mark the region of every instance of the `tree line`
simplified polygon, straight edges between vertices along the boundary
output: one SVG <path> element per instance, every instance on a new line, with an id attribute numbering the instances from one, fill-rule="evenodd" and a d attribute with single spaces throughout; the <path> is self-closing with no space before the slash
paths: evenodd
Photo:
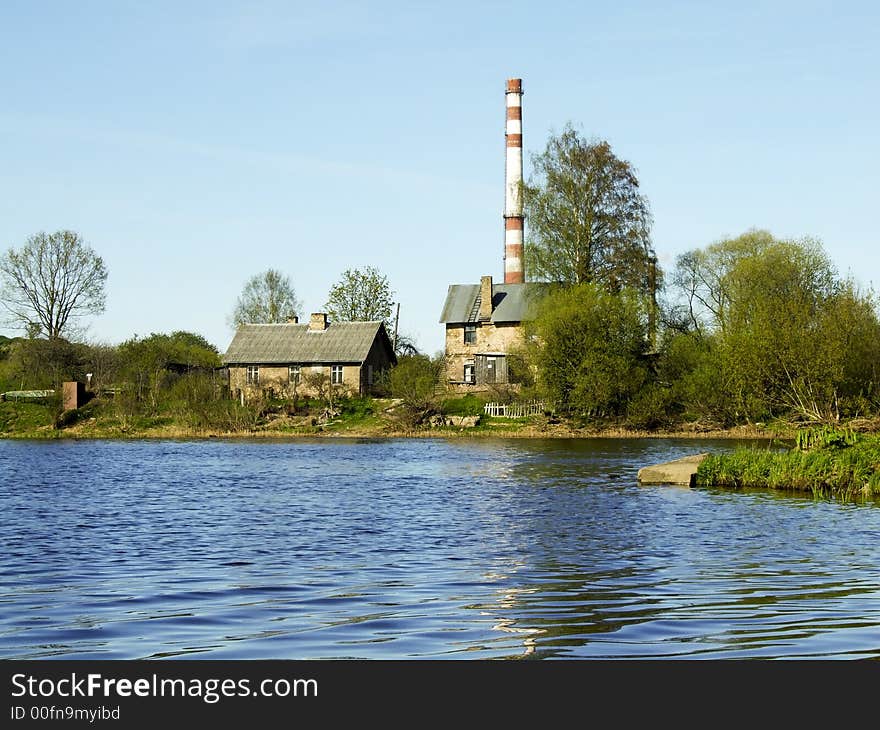
<path id="1" fill-rule="evenodd" d="M 64 230 L 49 234 L 42 232 L 28 238 L 19 249 L 11 248 L 0 258 L 0 300 L 7 323 L 24 331 L 24 338 L 0 338 L 0 392 L 57 389 L 64 380 L 87 382 L 92 392 L 112 398 L 112 412 L 124 425 L 142 419 L 170 417 L 191 426 L 213 426 L 233 429 L 250 427 L 259 415 L 261 405 L 247 406 L 231 402 L 226 394 L 219 350 L 197 333 L 176 331 L 132 337 L 117 345 L 85 342 L 82 319 L 105 311 L 107 271 L 104 261 L 78 233 Z M 390 328 L 393 294 L 387 277 L 374 267 L 346 270 L 330 289 L 326 308 L 333 321 L 381 320 Z M 229 318 L 233 324 L 286 322 L 301 314 L 301 303 L 288 276 L 271 268 L 247 280 Z M 402 352 L 416 351 L 411 339 L 401 335 L 397 344 Z"/>
<path id="2" fill-rule="evenodd" d="M 649 331 L 651 300 L 630 288 L 613 293 L 594 282 L 561 287 L 549 294 L 530 330 L 535 337 L 524 355 L 535 371 L 537 388 L 562 411 L 580 420 L 595 417 L 625 418 L 633 426 L 650 427 L 685 421 L 725 427 L 776 419 L 830 421 L 877 414 L 880 409 L 880 323 L 875 296 L 839 274 L 817 240 L 808 239 L 779 239 L 761 229 L 738 235 L 680 255 L 659 308 L 660 330 L 655 343 Z"/>
<path id="3" fill-rule="evenodd" d="M 10 248 L 0 258 L 0 307 L 5 310 L 7 323 L 26 332 L 29 338 L 43 337 L 49 340 L 76 337 L 78 323 L 84 316 L 101 314 L 105 310 L 108 272 L 104 261 L 76 231 L 61 230 L 50 234 L 41 232 L 29 237 L 20 249 Z M 394 294 L 387 276 L 372 265 L 358 269 L 348 268 L 330 289 L 324 308 L 332 321 L 382 321 L 390 331 Z M 303 315 L 302 306 L 289 276 L 274 268 L 270 268 L 251 277 L 246 281 L 229 318 L 234 327 L 250 323 L 282 323 Z"/>
<path id="4" fill-rule="evenodd" d="M 545 398 L 560 413 L 576 421 L 610 419 L 645 429 L 689 421 L 724 427 L 778 418 L 827 421 L 880 414 L 880 323 L 875 294 L 837 271 L 820 242 L 812 238 L 782 239 L 757 228 L 680 254 L 671 272 L 661 272 L 651 242 L 652 213 L 633 166 L 615 155 L 606 140 L 587 140 L 569 124 L 533 158 L 533 172 L 522 191 L 527 221 L 526 261 L 530 280 L 547 281 L 549 294 L 539 303 L 537 318 L 527 324 L 523 347 L 511 355 L 510 369 L 520 396 Z M 163 396 L 176 386 L 183 401 L 194 404 L 216 387 L 203 378 L 195 388 L 196 374 L 219 365 L 217 349 L 193 333 L 155 334 L 114 347 L 78 344 L 73 334 L 81 317 L 103 311 L 107 270 L 101 258 L 72 231 L 31 236 L 22 248 L 0 256 L 0 301 L 9 318 L 28 333 L 23 340 L 0 342 L 0 387 L 45 387 L 89 372 L 97 384 L 122 383 L 124 393 L 145 409 L 157 409 Z M 346 270 L 330 290 L 325 307 L 332 320 L 381 320 L 392 334 L 393 293 L 386 276 L 374 267 Z M 229 318 L 233 324 L 285 322 L 303 310 L 289 276 L 270 268 L 247 280 Z M 411 404 L 413 413 L 431 413 L 442 390 L 442 358 L 419 355 L 407 337 L 397 338 L 401 364 L 391 376 L 391 392 Z"/>
<path id="5" fill-rule="evenodd" d="M 876 295 L 838 272 L 819 241 L 811 238 L 781 239 L 756 228 L 680 254 L 671 272 L 661 272 L 651 241 L 652 214 L 632 164 L 615 156 L 606 140 L 587 140 L 569 124 L 560 134 L 551 135 L 544 150 L 533 157 L 532 174 L 522 189 L 527 222 L 526 261 L 528 280 L 547 282 L 547 293 L 537 305 L 537 318 L 525 324 L 524 346 L 510 354 L 509 369 L 515 388 L 491 393 L 492 399 L 541 398 L 558 413 L 577 423 L 604 421 L 648 429 L 690 422 L 714 428 L 779 419 L 817 422 L 880 415 L 880 324 Z M 396 371 L 402 393 L 416 414 L 430 413 L 442 399 L 442 389 L 434 379 L 444 369 L 438 359 L 421 358 Z"/>
<path id="6" fill-rule="evenodd" d="M 553 402 L 558 410 L 580 421 L 602 417 L 625 420 L 633 426 L 652 427 L 689 420 L 721 427 L 776 419 L 831 421 L 880 413 L 880 323 L 875 295 L 850 278 L 841 276 L 817 239 L 780 239 L 758 228 L 680 254 L 666 282 L 650 243 L 650 212 L 632 165 L 615 157 L 604 140 L 587 141 L 569 126 L 535 157 L 534 174 L 523 190 L 530 233 L 526 253 L 531 275 L 553 284 L 528 332 L 522 358 L 525 385 Z"/>

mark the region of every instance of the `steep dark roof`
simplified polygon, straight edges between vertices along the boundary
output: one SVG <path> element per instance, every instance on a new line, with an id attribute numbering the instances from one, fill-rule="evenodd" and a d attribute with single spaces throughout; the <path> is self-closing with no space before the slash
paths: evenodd
<path id="1" fill-rule="evenodd" d="M 520 284 L 493 284 L 493 309 L 491 319 L 492 323 L 509 323 L 525 321 L 534 318 L 536 305 L 547 289 L 548 284 L 537 282 L 529 282 Z M 479 321 L 480 297 L 480 284 L 470 285 L 455 284 L 449 286 L 448 293 L 440 319 L 440 323 L 463 323 Z"/>
<path id="2" fill-rule="evenodd" d="M 308 324 L 249 324 L 240 326 L 222 359 L 227 364 L 334 363 L 361 363 L 366 359 L 376 338 L 382 338 L 390 354 L 391 361 L 396 362 L 383 322 L 337 322 L 329 324 L 325 331 L 310 331 Z"/>

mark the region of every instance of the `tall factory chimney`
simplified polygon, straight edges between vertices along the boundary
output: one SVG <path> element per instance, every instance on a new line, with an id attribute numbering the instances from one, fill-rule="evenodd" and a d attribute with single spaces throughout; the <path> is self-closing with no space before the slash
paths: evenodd
<path id="1" fill-rule="evenodd" d="M 524 222 L 521 189 L 523 178 L 522 132 L 522 81 L 518 78 L 507 80 L 506 95 L 506 122 L 505 207 L 504 211 L 505 229 L 504 283 L 523 283 L 525 279 L 523 260 L 524 244 Z"/>

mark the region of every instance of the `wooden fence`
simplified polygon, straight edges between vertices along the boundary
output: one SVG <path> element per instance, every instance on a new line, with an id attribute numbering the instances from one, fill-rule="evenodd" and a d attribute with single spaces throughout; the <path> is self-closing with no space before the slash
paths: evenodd
<path id="1" fill-rule="evenodd" d="M 531 401 L 522 403 L 507 403 L 509 404 L 491 402 L 484 405 L 484 415 L 508 418 L 520 418 L 543 414 L 546 410 L 546 404 L 542 401 Z"/>

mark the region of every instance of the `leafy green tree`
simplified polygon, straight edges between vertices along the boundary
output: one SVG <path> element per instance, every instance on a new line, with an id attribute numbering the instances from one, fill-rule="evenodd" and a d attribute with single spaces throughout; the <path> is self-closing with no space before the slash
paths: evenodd
<path id="1" fill-rule="evenodd" d="M 47 389 L 58 388 L 64 380 L 83 380 L 87 371 L 87 346 L 71 342 L 62 338 L 49 339 L 43 338 L 15 340 L 11 345 L 8 358 L 4 368 L 6 382 L 15 389 Z"/>
<path id="2" fill-rule="evenodd" d="M 246 282 L 238 299 L 231 317 L 231 322 L 236 327 L 243 324 L 260 324 L 283 323 L 298 315 L 302 308 L 289 277 L 272 268 L 253 276 Z"/>
<path id="3" fill-rule="evenodd" d="M 42 232 L 29 237 L 20 250 L 9 249 L 0 259 L 0 303 L 6 311 L 10 322 L 28 331 L 28 337 L 35 338 L 40 333 L 50 340 L 61 339 L 79 318 L 89 314 L 98 314 L 104 311 L 107 270 L 103 260 L 86 244 L 78 233 L 66 229 L 50 234 Z"/>
<path id="4" fill-rule="evenodd" d="M 660 350 L 656 380 L 658 386 L 667 390 L 668 398 L 666 408 L 667 416 L 673 419 L 682 419 L 689 422 L 700 422 L 709 427 L 724 427 L 734 425 L 736 421 L 735 408 L 731 400 L 724 378 L 724 370 L 714 337 L 696 332 L 680 332 L 669 330 Z"/>
<path id="5" fill-rule="evenodd" d="M 349 269 L 343 272 L 339 281 L 331 287 L 326 306 L 329 317 L 334 321 L 383 321 L 390 334 L 393 330 L 390 320 L 392 312 L 394 294 L 390 287 L 387 276 L 381 273 L 377 268 L 368 266 L 361 269 Z"/>
<path id="6" fill-rule="evenodd" d="M 142 339 L 135 337 L 121 344 L 118 349 L 119 360 L 122 376 L 131 387 L 138 401 L 148 401 L 153 409 L 157 408 L 163 390 L 169 380 L 172 370 L 185 371 L 199 368 L 208 369 L 220 366 L 218 350 L 199 335 L 183 331 L 177 331 L 170 334 L 154 334 Z"/>
<path id="7" fill-rule="evenodd" d="M 427 417 L 436 412 L 438 403 L 437 396 L 445 367 L 443 357 L 431 358 L 422 354 L 401 357 L 390 373 L 390 384 L 392 396 L 401 399 L 409 422 L 415 424 L 420 423 Z"/>
<path id="8" fill-rule="evenodd" d="M 651 216 L 647 198 L 641 194 L 635 171 L 630 163 L 616 157 L 605 140 L 586 141 L 569 123 L 560 135 L 551 135 L 543 152 L 532 157 L 534 173 L 523 189 L 524 206 L 528 222 L 528 238 L 526 246 L 526 265 L 530 278 L 571 284 L 596 283 L 613 292 L 627 288 L 651 294 L 651 264 L 656 262 L 650 243 Z"/>
<path id="9" fill-rule="evenodd" d="M 846 281 L 823 315 L 822 329 L 836 334 L 829 346 L 838 348 L 840 368 L 839 381 L 840 407 L 842 411 L 851 416 L 863 415 L 880 410 L 880 320 L 877 315 L 879 302 L 872 292 L 861 291 L 852 281 Z"/>
<path id="10" fill-rule="evenodd" d="M 870 398 L 877 388 L 876 359 L 880 330 L 872 296 L 860 293 L 851 282 L 842 281 L 817 240 L 778 240 L 766 231 L 752 230 L 734 239 L 722 240 L 702 249 L 681 255 L 674 278 L 693 330 L 713 359 L 717 370 L 711 382 L 719 389 L 728 408 L 725 418 L 733 421 L 761 419 L 781 415 L 792 415 L 813 420 L 837 419 L 859 398 Z"/>
<path id="11" fill-rule="evenodd" d="M 810 239 L 784 241 L 776 239 L 768 231 L 753 229 L 733 239 L 723 239 L 704 248 L 687 252 L 678 257 L 672 283 L 684 299 L 690 324 L 697 331 L 724 331 L 735 316 L 743 317 L 769 299 L 766 295 L 781 294 L 809 298 L 830 294 L 837 282 L 836 272 L 818 242 Z M 767 284 L 771 287 L 768 292 L 763 289 Z"/>
<path id="12" fill-rule="evenodd" d="M 531 338 L 533 362 L 537 365 L 537 378 L 541 388 L 559 411 L 582 418 L 618 415 L 624 413 L 627 403 L 648 380 L 649 373 L 643 358 L 648 346 L 647 329 L 647 314 L 643 297 L 628 289 L 613 293 L 596 284 L 580 284 L 557 289 L 542 300 Z"/>

